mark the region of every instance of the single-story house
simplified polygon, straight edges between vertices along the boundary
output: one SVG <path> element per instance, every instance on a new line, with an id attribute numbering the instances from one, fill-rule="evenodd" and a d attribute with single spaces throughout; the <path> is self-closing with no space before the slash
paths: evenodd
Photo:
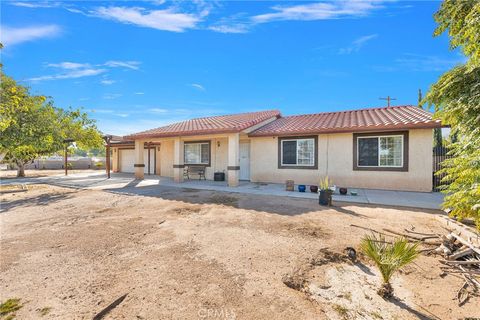
<path id="1" fill-rule="evenodd" d="M 432 161 L 433 129 L 441 127 L 440 120 L 432 120 L 432 114 L 416 106 L 394 106 L 312 114 L 285 116 L 275 110 L 217 116 L 193 119 L 129 135 L 123 141 L 112 144 L 113 172 L 134 172 L 137 179 L 143 179 L 145 174 L 154 174 L 173 178 L 177 182 L 183 182 L 185 166 L 204 166 L 206 179 L 214 179 L 214 172 L 224 172 L 229 186 L 237 186 L 240 181 L 283 183 L 291 178 L 297 184 L 317 185 L 321 177 L 328 176 L 336 186 L 428 192 L 432 190 Z"/>

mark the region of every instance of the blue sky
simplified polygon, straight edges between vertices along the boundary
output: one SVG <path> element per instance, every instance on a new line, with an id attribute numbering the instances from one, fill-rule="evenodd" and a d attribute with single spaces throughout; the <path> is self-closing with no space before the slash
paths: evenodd
<path id="1" fill-rule="evenodd" d="M 416 104 L 418 88 L 424 91 L 444 72 L 465 58 L 458 52 L 448 50 L 448 37 L 433 38 L 434 22 L 432 17 L 441 2 L 367 1 L 265 1 L 198 1 L 111 1 L 105 2 L 1 1 L 1 40 L 5 47 L 1 55 L 5 72 L 23 84 L 30 86 L 33 92 L 53 97 L 58 107 L 83 107 L 97 122 L 103 132 L 122 135 L 195 117 L 278 108 L 284 115 L 352 109 L 385 105 L 379 98 L 389 95 L 397 98 L 395 104 Z"/>

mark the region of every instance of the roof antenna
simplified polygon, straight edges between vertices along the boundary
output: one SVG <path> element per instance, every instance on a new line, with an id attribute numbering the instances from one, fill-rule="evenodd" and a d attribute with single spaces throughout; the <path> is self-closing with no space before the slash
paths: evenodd
<path id="1" fill-rule="evenodd" d="M 385 98 L 381 97 L 378 99 L 383 100 L 387 100 L 387 107 L 390 107 L 390 101 L 393 100 L 398 100 L 395 98 L 393 98 L 389 96 L 388 96 Z"/>

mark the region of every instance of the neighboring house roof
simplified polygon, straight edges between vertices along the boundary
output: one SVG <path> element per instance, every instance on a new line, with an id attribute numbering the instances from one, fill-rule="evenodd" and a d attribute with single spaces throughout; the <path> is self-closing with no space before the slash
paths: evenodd
<path id="1" fill-rule="evenodd" d="M 355 110 L 302 115 L 288 116 L 282 117 L 259 128 L 250 133 L 249 136 L 266 136 L 289 135 L 344 132 L 392 130 L 402 129 L 425 128 L 433 128 L 442 127 L 440 120 L 432 120 L 432 114 L 416 106 L 401 106 L 361 109 Z"/>
<path id="2" fill-rule="evenodd" d="M 225 133 L 234 133 L 247 129 L 271 118 L 280 117 L 280 112 L 277 110 L 269 110 L 263 111 L 228 115 L 207 117 L 203 118 L 198 118 L 176 123 L 169 125 L 141 132 L 126 136 L 123 138 L 129 140 L 136 139 L 160 137 L 169 137 L 193 135 L 199 135 Z"/>

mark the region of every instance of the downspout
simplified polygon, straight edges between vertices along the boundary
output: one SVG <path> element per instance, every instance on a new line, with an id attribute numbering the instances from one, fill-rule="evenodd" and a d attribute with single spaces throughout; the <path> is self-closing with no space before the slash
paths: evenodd
<path id="1" fill-rule="evenodd" d="M 326 174 L 325 174 L 328 178 L 328 171 L 329 173 L 328 167 L 329 157 L 328 153 L 329 155 L 329 134 L 326 135 L 327 139 L 326 158 Z"/>

